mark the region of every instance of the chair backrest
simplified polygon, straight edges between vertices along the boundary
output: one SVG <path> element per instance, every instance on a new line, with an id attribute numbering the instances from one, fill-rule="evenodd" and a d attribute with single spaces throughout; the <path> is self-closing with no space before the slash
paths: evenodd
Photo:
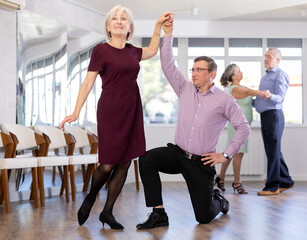
<path id="1" fill-rule="evenodd" d="M 84 126 L 84 129 L 88 132 L 95 135 L 96 136 L 98 136 L 97 127 L 97 125 L 91 125 L 89 126 Z"/>
<path id="2" fill-rule="evenodd" d="M 0 137 L 1 135 L 0 140 L 0 147 L 4 147 L 3 141 L 2 138 L 2 132 L 0 130 Z"/>
<path id="3" fill-rule="evenodd" d="M 57 128 L 52 126 L 42 125 L 35 125 L 34 127 L 34 131 L 40 135 L 42 135 L 44 134 L 48 136 L 51 142 L 49 146 L 49 150 L 58 149 L 64 147 L 68 146 L 67 145 L 63 131 Z"/>
<path id="4" fill-rule="evenodd" d="M 79 127 L 71 126 L 65 126 L 65 131 L 70 134 L 73 135 L 76 141 L 75 146 L 75 148 L 80 148 L 85 147 L 90 145 L 88 134 L 88 132 L 84 130 Z"/>
<path id="5" fill-rule="evenodd" d="M 15 124 L 2 124 L 1 127 L 3 132 L 8 135 L 11 133 L 17 137 L 18 141 L 18 143 L 16 147 L 16 150 L 24 150 L 28 149 L 35 148 L 37 147 L 37 143 L 35 135 L 35 132 L 31 129 L 27 127 L 21 125 Z"/>
<path id="6" fill-rule="evenodd" d="M 10 136 L 0 131 L 0 148 L 5 148 L 5 151 L 4 158 L 11 158 L 15 149 L 13 141 Z"/>

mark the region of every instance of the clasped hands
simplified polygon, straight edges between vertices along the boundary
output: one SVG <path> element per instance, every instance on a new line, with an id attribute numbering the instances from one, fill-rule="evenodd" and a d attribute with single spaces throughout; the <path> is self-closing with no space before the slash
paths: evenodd
<path id="1" fill-rule="evenodd" d="M 270 99 L 272 95 L 269 90 L 261 90 L 259 95 L 261 96 L 259 97 Z"/>

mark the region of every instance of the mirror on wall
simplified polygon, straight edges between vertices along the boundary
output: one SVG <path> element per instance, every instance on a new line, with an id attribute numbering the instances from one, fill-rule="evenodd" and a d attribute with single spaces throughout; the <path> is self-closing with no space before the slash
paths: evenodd
<path id="1" fill-rule="evenodd" d="M 47 18 L 39 14 L 27 10 L 23 10 L 18 12 L 17 52 L 18 56 L 17 69 L 18 73 L 17 88 L 17 123 L 27 126 L 32 126 L 38 124 L 43 124 L 55 126 L 59 126 L 65 115 L 72 113 L 81 84 L 86 74 L 88 63 L 93 47 L 104 40 L 104 35 L 96 33 L 70 26 L 53 19 Z M 96 111 L 95 106 L 101 90 L 101 85 L 98 81 L 90 95 L 83 112 L 80 117 L 79 125 L 86 121 L 96 122 Z M 50 175 L 45 180 L 45 187 L 55 186 L 59 187 L 61 182 L 57 174 L 54 183 Z M 26 181 L 20 185 L 19 191 L 24 191 L 29 189 L 31 182 Z M 14 186 L 15 179 L 11 178 L 11 182 Z M 24 177 L 27 173 L 22 173 Z M 12 185 L 12 191 L 15 189 Z"/>
<path id="2" fill-rule="evenodd" d="M 38 124 L 53 124 L 59 122 L 63 110 L 61 105 L 63 92 L 62 86 L 65 86 L 67 73 L 67 29 L 65 25 L 55 20 L 46 18 L 38 14 L 23 10 L 18 13 L 18 78 L 18 93 L 17 122 L 28 126 Z"/>
<path id="3" fill-rule="evenodd" d="M 17 84 L 17 122 L 24 125 L 29 126 L 37 124 L 46 124 L 58 126 L 65 115 L 72 112 L 77 97 L 78 91 L 85 76 L 90 55 L 93 47 L 104 40 L 103 35 L 63 24 L 57 21 L 26 10 L 18 12 L 18 74 L 19 78 Z M 81 124 L 85 121 L 95 121 L 96 108 L 87 108 L 88 105 L 94 106 L 101 87 L 98 82 L 89 97 L 88 102 L 84 108 L 78 123 Z"/>

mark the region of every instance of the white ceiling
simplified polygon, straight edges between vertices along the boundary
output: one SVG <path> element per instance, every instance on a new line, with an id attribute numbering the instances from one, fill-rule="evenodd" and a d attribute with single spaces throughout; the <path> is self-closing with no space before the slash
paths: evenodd
<path id="1" fill-rule="evenodd" d="M 71 3 L 87 8 L 104 15 L 115 5 L 120 4 L 131 9 L 134 15 L 135 20 L 156 20 L 164 11 L 171 11 L 175 13 L 175 20 L 218 21 L 284 21 L 307 22 L 307 0 L 111 0 L 62 0 Z M 18 42 L 24 47 L 34 45 L 52 39 L 60 33 L 66 30 L 64 25 L 59 23 L 55 20 L 47 19 L 39 15 L 24 10 L 19 12 L 18 16 L 19 36 Z M 68 38 L 77 38 L 86 34 L 86 31 L 70 27 L 68 30 Z M 197 8 L 197 15 L 192 14 L 193 8 Z"/>
<path id="2" fill-rule="evenodd" d="M 136 20 L 148 20 L 157 19 L 164 11 L 172 11 L 176 14 L 175 19 L 184 20 L 195 20 L 218 21 L 307 21 L 306 10 L 307 12 L 307 0 L 111 0 L 65 0 L 94 10 L 100 13 L 105 14 L 114 6 L 118 4 L 125 6 L 131 9 Z M 197 14 L 196 16 L 192 14 L 192 8 L 197 8 Z"/>

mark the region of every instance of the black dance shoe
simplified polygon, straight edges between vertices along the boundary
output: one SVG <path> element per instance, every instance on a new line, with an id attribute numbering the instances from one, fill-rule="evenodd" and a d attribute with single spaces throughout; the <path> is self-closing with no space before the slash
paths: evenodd
<path id="1" fill-rule="evenodd" d="M 227 213 L 229 209 L 229 203 L 227 199 L 223 197 L 223 196 L 218 189 L 214 189 L 214 191 L 213 198 L 219 201 L 220 201 L 220 202 L 222 206 L 222 210 L 220 211 L 224 214 L 228 214 Z"/>
<path id="2" fill-rule="evenodd" d="M 217 176 L 215 180 L 215 182 L 217 185 L 217 187 L 223 191 L 225 191 L 224 183 L 224 179 L 221 179 L 221 178 Z"/>
<path id="3" fill-rule="evenodd" d="M 165 215 L 159 214 L 159 213 L 154 211 L 154 212 L 151 213 L 146 221 L 137 225 L 136 228 L 139 229 L 149 229 L 158 227 L 167 226 L 169 225 L 168 218 L 167 214 L 165 212 Z"/>
<path id="4" fill-rule="evenodd" d="M 92 207 L 95 201 L 95 197 L 93 201 L 89 200 L 88 194 L 84 200 L 79 210 L 78 211 L 78 221 L 80 226 L 83 225 L 88 218 Z"/>
<path id="5" fill-rule="evenodd" d="M 113 215 L 109 215 L 109 216 L 103 212 L 101 212 L 99 218 L 99 219 L 102 223 L 104 228 L 104 223 L 107 223 L 109 225 L 111 229 L 116 229 L 121 230 L 125 228 L 121 225 L 121 224 L 117 222 Z"/>

